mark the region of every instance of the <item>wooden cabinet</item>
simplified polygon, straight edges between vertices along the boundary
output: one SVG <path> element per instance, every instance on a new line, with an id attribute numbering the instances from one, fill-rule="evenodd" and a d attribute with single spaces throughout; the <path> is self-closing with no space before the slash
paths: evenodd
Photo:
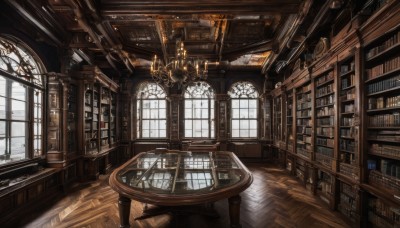
<path id="1" fill-rule="evenodd" d="M 118 140 L 117 135 L 117 94 L 119 86 L 112 80 L 102 73 L 99 68 L 92 66 L 84 66 L 78 75 L 77 79 L 80 83 L 80 97 L 82 97 L 80 105 L 82 112 L 81 126 L 80 131 L 82 135 L 80 144 L 82 149 L 81 153 L 83 157 L 81 167 L 81 171 L 80 176 L 83 180 L 88 179 L 96 179 L 100 173 L 108 173 L 112 165 L 112 160 L 113 153 L 117 153 Z"/>
<path id="2" fill-rule="evenodd" d="M 312 112 L 313 108 L 312 103 L 312 87 L 310 82 L 306 82 L 305 84 L 301 86 L 296 89 L 296 148 L 295 153 L 309 160 L 312 158 L 313 144 L 312 128 L 313 126 L 313 116 Z"/>

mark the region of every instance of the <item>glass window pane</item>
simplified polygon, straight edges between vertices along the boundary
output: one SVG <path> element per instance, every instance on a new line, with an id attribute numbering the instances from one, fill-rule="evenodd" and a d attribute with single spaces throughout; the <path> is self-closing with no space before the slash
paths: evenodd
<path id="1" fill-rule="evenodd" d="M 158 109 L 151 109 L 150 112 L 150 118 L 153 119 L 157 119 L 158 117 Z"/>
<path id="2" fill-rule="evenodd" d="M 166 101 L 164 100 L 160 100 L 159 103 L 159 108 L 163 109 L 166 108 Z"/>
<path id="3" fill-rule="evenodd" d="M 159 123 L 159 129 L 161 129 L 165 130 L 166 128 L 166 120 L 160 120 Z"/>
<path id="4" fill-rule="evenodd" d="M 0 76 L 0 96 L 6 96 L 6 79 L 4 77 Z"/>
<path id="5" fill-rule="evenodd" d="M 0 97 L 0 118 L 6 118 L 6 99 L 4 97 Z"/>
<path id="6" fill-rule="evenodd" d="M 208 130 L 204 130 L 203 128 L 202 133 L 202 137 L 208 137 Z"/>
<path id="7" fill-rule="evenodd" d="M 201 132 L 202 134 L 201 130 L 196 129 L 194 132 L 193 138 L 194 137 L 202 137 Z"/>
<path id="8" fill-rule="evenodd" d="M 248 130 L 240 130 L 240 137 L 249 137 L 249 133 Z"/>
<path id="9" fill-rule="evenodd" d="M 164 109 L 159 109 L 159 118 L 161 119 L 165 119 L 166 117 L 166 110 Z"/>
<path id="10" fill-rule="evenodd" d="M 142 129 L 149 129 L 150 127 L 150 125 L 149 120 L 144 120 L 142 125 Z"/>
<path id="11" fill-rule="evenodd" d="M 249 109 L 249 118 L 257 118 L 257 114 L 256 109 Z"/>
<path id="12" fill-rule="evenodd" d="M 194 118 L 201 118 L 201 109 L 196 108 L 195 110 L 194 108 L 194 115 L 195 113 Z"/>
<path id="13" fill-rule="evenodd" d="M 249 137 L 257 137 L 257 130 L 251 130 L 249 131 L 250 133 Z"/>
<path id="14" fill-rule="evenodd" d="M 150 133 L 150 137 L 153 138 L 158 138 L 159 137 L 158 130 L 151 130 Z"/>
<path id="15" fill-rule="evenodd" d="M 149 130 L 144 130 L 143 128 L 142 133 L 142 137 L 149 137 Z"/>
<path id="16" fill-rule="evenodd" d="M 11 139 L 11 153 L 13 158 L 25 158 L 25 154 L 26 146 L 25 147 L 26 142 L 26 138 L 24 137 L 14 137 L 12 138 Z"/>
<path id="17" fill-rule="evenodd" d="M 239 120 L 232 120 L 232 129 L 239 129 Z"/>
<path id="18" fill-rule="evenodd" d="M 148 109 L 143 109 L 142 114 L 143 114 L 142 118 L 145 119 L 149 119 L 150 117 L 150 110 Z"/>
<path id="19" fill-rule="evenodd" d="M 0 136 L 0 155 L 4 155 L 6 152 L 6 142 L 5 138 L 1 138 Z"/>
<path id="20" fill-rule="evenodd" d="M 150 108 L 158 108 L 158 100 L 151 100 L 150 103 Z"/>
<path id="21" fill-rule="evenodd" d="M 185 130 L 185 137 L 192 137 L 192 130 L 191 129 L 189 130 Z"/>
<path id="22" fill-rule="evenodd" d="M 250 124 L 249 129 L 257 129 L 258 124 L 257 121 L 258 120 L 249 120 Z"/>
<path id="23" fill-rule="evenodd" d="M 232 137 L 239 137 L 239 130 L 232 130 Z"/>
<path id="24" fill-rule="evenodd" d="M 237 99 L 232 99 L 232 108 L 239 108 L 239 100 Z"/>
<path id="25" fill-rule="evenodd" d="M 257 100 L 252 99 L 250 100 L 249 101 L 249 108 L 255 108 L 253 109 L 257 108 Z"/>
<path id="26" fill-rule="evenodd" d="M 0 121 L 0 137 L 5 137 L 6 135 L 6 122 L 4 121 Z"/>
<path id="27" fill-rule="evenodd" d="M 26 87 L 17 82 L 13 82 L 12 85 L 12 93 L 11 97 L 14 99 L 22 100 L 25 101 L 26 99 Z"/>
<path id="28" fill-rule="evenodd" d="M 151 120 L 150 123 L 150 129 L 154 130 L 152 129 L 158 129 L 158 120 Z"/>
<path id="29" fill-rule="evenodd" d="M 159 137 L 165 138 L 166 136 L 166 130 L 160 130 L 159 133 Z"/>
<path id="30" fill-rule="evenodd" d="M 185 129 L 190 129 L 191 131 L 192 127 L 192 120 L 185 120 Z"/>
<path id="31" fill-rule="evenodd" d="M 148 100 L 143 100 L 142 103 L 143 107 L 141 108 L 145 109 L 149 109 L 150 107 L 150 101 Z"/>
<path id="32" fill-rule="evenodd" d="M 185 100 L 185 108 L 192 108 L 192 101 L 190 100 Z"/>
<path id="33" fill-rule="evenodd" d="M 194 120 L 194 130 L 200 130 L 201 128 L 201 120 Z"/>
<path id="34" fill-rule="evenodd" d="M 248 109 L 240 109 L 240 117 L 241 119 L 245 119 L 249 118 Z"/>
<path id="35" fill-rule="evenodd" d="M 246 99 L 241 99 L 240 102 L 240 108 L 248 108 L 248 100 Z"/>
<path id="36" fill-rule="evenodd" d="M 19 120 L 25 120 L 26 118 L 26 103 L 22 101 L 12 100 L 11 99 L 12 103 L 12 119 Z"/>
<path id="37" fill-rule="evenodd" d="M 208 109 L 202 109 L 201 113 L 202 111 L 201 118 L 207 118 L 208 120 Z"/>
<path id="38" fill-rule="evenodd" d="M 185 118 L 192 118 L 192 109 L 185 109 Z"/>
<path id="39" fill-rule="evenodd" d="M 11 122 L 11 136 L 14 137 L 25 137 L 26 127 L 26 123 L 24 122 Z"/>
<path id="40" fill-rule="evenodd" d="M 249 121 L 247 120 L 241 120 L 240 123 L 240 129 L 248 129 L 249 127 Z"/>

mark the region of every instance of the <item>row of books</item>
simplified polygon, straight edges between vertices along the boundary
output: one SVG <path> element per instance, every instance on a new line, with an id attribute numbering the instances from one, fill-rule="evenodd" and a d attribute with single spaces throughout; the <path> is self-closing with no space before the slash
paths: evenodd
<path id="1" fill-rule="evenodd" d="M 296 115 L 298 116 L 296 117 L 303 117 L 301 118 L 307 117 L 311 117 L 312 115 L 312 114 L 311 110 L 304 110 L 300 111 L 297 111 Z"/>
<path id="2" fill-rule="evenodd" d="M 320 153 L 316 153 L 315 156 L 315 161 L 316 161 L 321 164 L 327 166 L 330 170 L 332 167 L 332 165 L 333 157 L 332 157 L 325 155 L 324 155 Z"/>
<path id="3" fill-rule="evenodd" d="M 356 209 L 356 202 L 355 198 L 348 196 L 350 195 L 344 194 L 342 191 L 340 194 L 340 200 L 339 204 L 343 204 L 343 203 L 351 208 L 351 210 L 355 211 Z"/>
<path id="4" fill-rule="evenodd" d="M 372 79 L 389 72 L 395 70 L 400 69 L 400 56 L 399 56 L 392 59 L 386 61 L 382 64 L 380 64 L 372 68 L 366 70 L 367 79 Z"/>
<path id="5" fill-rule="evenodd" d="M 107 137 L 109 136 L 108 131 L 108 129 L 104 130 L 106 131 L 101 131 L 101 136 L 102 138 Z"/>
<path id="6" fill-rule="evenodd" d="M 352 74 L 348 77 L 344 77 L 341 81 L 341 88 L 342 90 L 354 85 L 355 83 L 355 76 L 356 75 Z"/>
<path id="7" fill-rule="evenodd" d="M 297 110 L 299 110 L 311 108 L 311 102 L 304 102 L 306 103 L 301 103 L 297 104 Z"/>
<path id="8" fill-rule="evenodd" d="M 330 148 L 318 146 L 316 148 L 316 153 L 318 153 L 329 157 L 333 157 L 334 151 L 334 149 L 332 148 Z"/>
<path id="9" fill-rule="evenodd" d="M 341 152 L 339 156 L 339 160 L 341 164 L 343 163 L 347 164 L 351 164 L 351 165 L 356 162 L 355 159 L 355 154 L 351 153 Z M 346 171 L 349 176 L 353 175 L 354 173 L 354 167 L 349 167 L 342 165 L 341 169 L 340 167 L 341 172 L 345 172 Z M 347 171 L 351 170 L 351 172 L 349 172 Z"/>
<path id="10" fill-rule="evenodd" d="M 346 64 L 342 64 L 340 68 L 340 73 L 341 75 L 346 74 L 346 73 L 354 70 L 355 68 L 355 62 L 353 61 L 349 62 L 351 63 Z"/>
<path id="11" fill-rule="evenodd" d="M 329 117 L 319 118 L 315 121 L 317 121 L 317 126 L 324 125 L 329 125 L 333 126 L 334 124 L 334 117 L 332 116 Z"/>
<path id="12" fill-rule="evenodd" d="M 369 149 L 370 153 L 379 154 L 400 158 L 400 146 L 390 145 L 378 143 L 373 143 L 371 144 Z"/>
<path id="13" fill-rule="evenodd" d="M 296 149 L 298 151 L 296 151 L 297 153 L 302 155 L 308 158 L 310 158 L 310 152 L 312 149 L 310 144 L 299 143 L 298 141 Z"/>
<path id="14" fill-rule="evenodd" d="M 397 142 L 395 141 L 400 142 L 400 130 L 385 130 L 381 131 L 368 131 L 368 139 L 377 139 L 390 141 Z"/>
<path id="15" fill-rule="evenodd" d="M 352 186 L 347 184 L 343 182 L 340 182 L 340 190 L 343 194 L 347 194 L 346 195 L 351 197 L 352 198 L 356 198 L 357 192 L 356 194 L 357 190 L 355 190 Z"/>
<path id="16" fill-rule="evenodd" d="M 389 114 L 382 114 L 371 116 L 370 115 L 368 119 L 370 128 L 371 127 L 399 127 L 400 125 L 400 113 L 396 112 L 395 113 Z"/>
<path id="17" fill-rule="evenodd" d="M 356 95 L 355 97 L 355 88 L 351 88 L 353 89 L 346 90 L 342 90 L 341 93 L 341 100 L 343 101 L 353 99 L 355 99 Z"/>
<path id="18" fill-rule="evenodd" d="M 371 170 L 369 176 L 369 181 L 371 184 L 379 187 L 385 189 L 385 188 L 390 191 L 396 192 L 397 194 L 400 193 L 400 180 L 396 178 L 389 175 L 385 175 L 380 172 L 376 170 Z"/>
<path id="19" fill-rule="evenodd" d="M 392 97 L 388 97 L 385 99 L 384 97 L 370 98 L 368 100 L 368 109 L 380 109 L 385 108 L 400 107 L 400 96 L 390 96 Z"/>
<path id="20" fill-rule="evenodd" d="M 97 147 L 97 141 L 87 141 L 86 144 L 86 149 L 93 150 L 91 149 L 96 149 Z"/>
<path id="21" fill-rule="evenodd" d="M 345 159 L 349 159 L 347 161 L 347 163 L 341 155 L 340 159 L 339 168 L 339 172 L 349 177 L 356 178 L 358 178 L 358 171 L 357 171 L 355 166 L 353 165 L 349 165 L 347 164 L 352 164 L 354 161 L 354 155 L 352 154 L 344 154 L 345 157 L 349 157 Z M 351 159 L 350 155 L 353 156 Z"/>
<path id="22" fill-rule="evenodd" d="M 368 222 L 372 224 L 374 228 L 375 227 L 398 227 L 400 224 L 395 225 L 390 222 L 389 221 L 388 219 L 376 214 L 372 211 L 368 211 Z"/>
<path id="23" fill-rule="evenodd" d="M 316 130 L 316 134 L 321 136 L 332 137 L 333 137 L 334 133 L 334 128 L 332 127 L 317 127 Z"/>
<path id="24" fill-rule="evenodd" d="M 330 73 L 324 75 L 320 77 L 316 80 L 316 85 L 318 86 L 324 83 L 333 79 L 334 78 L 333 73 L 333 71 L 328 72 Z"/>
<path id="25" fill-rule="evenodd" d="M 350 221 L 355 222 L 355 216 L 357 215 L 355 211 L 350 208 L 346 205 L 342 203 L 339 203 L 338 206 L 338 211 L 349 219 Z"/>
<path id="26" fill-rule="evenodd" d="M 304 94 L 298 95 L 298 102 L 302 103 L 306 102 L 310 102 L 311 100 L 311 93 L 306 93 L 308 94 Z"/>
<path id="27" fill-rule="evenodd" d="M 400 227 L 400 213 L 398 208 L 395 208 L 388 205 L 381 200 L 377 198 L 369 198 L 368 201 L 368 207 L 370 212 L 372 212 L 380 217 L 382 217 L 399 225 Z M 393 227 L 393 224 L 389 225 Z"/>
<path id="28" fill-rule="evenodd" d="M 311 128 L 312 124 L 312 120 L 310 119 L 297 119 L 297 126 L 310 126 Z"/>
<path id="29" fill-rule="evenodd" d="M 354 112 L 354 106 L 355 108 L 354 104 L 345 104 L 344 107 L 344 111 L 343 109 L 344 113 L 346 113 Z"/>
<path id="30" fill-rule="evenodd" d="M 105 146 L 108 145 L 108 138 L 104 139 L 101 139 L 101 146 Z"/>
<path id="31" fill-rule="evenodd" d="M 369 59 L 390 48 L 391 47 L 400 43 L 400 31 L 394 34 L 386 40 L 379 45 L 374 47 L 367 51 L 366 56 L 367 59 Z"/>
<path id="32" fill-rule="evenodd" d="M 310 92 L 312 87 L 311 88 L 311 84 L 307 84 L 309 85 L 306 85 L 300 88 L 300 90 L 299 88 L 297 92 L 300 93 L 305 93 Z"/>
<path id="33" fill-rule="evenodd" d="M 319 145 L 331 147 L 334 147 L 334 139 L 321 138 L 317 137 L 316 140 L 316 144 Z"/>
<path id="34" fill-rule="evenodd" d="M 327 85 L 323 87 L 317 89 L 316 92 L 316 97 L 320 97 L 331 93 L 335 91 L 334 90 L 333 84 L 328 84 L 330 85 Z"/>
<path id="35" fill-rule="evenodd" d="M 334 115 L 335 113 L 334 108 L 332 107 L 324 107 L 322 108 L 318 108 L 317 113 L 317 117 L 326 116 Z"/>
<path id="36" fill-rule="evenodd" d="M 381 80 L 377 82 L 369 84 L 367 87 L 367 94 L 371 94 L 383 91 L 394 88 L 399 87 L 400 87 L 400 75 L 398 75 L 387 79 Z"/>
<path id="37" fill-rule="evenodd" d="M 356 141 L 352 140 L 340 139 L 339 146 L 340 150 L 348 151 L 353 152 L 355 152 L 356 147 L 355 142 Z"/>
<path id="38" fill-rule="evenodd" d="M 329 105 L 333 105 L 334 103 L 334 95 L 332 95 L 325 97 L 316 99 L 316 104 L 317 108 L 319 106 Z"/>
<path id="39" fill-rule="evenodd" d="M 341 126 L 353 126 L 354 122 L 354 118 L 352 117 L 343 117 L 342 120 Z"/>
<path id="40" fill-rule="evenodd" d="M 340 136 L 343 137 L 350 137 L 350 138 L 354 137 L 354 131 L 350 129 L 340 129 Z"/>
<path id="41" fill-rule="evenodd" d="M 307 134 L 311 135 L 312 129 L 311 127 L 305 127 L 301 126 L 303 127 L 297 127 L 297 132 L 303 134 Z"/>
<path id="42" fill-rule="evenodd" d="M 395 177 L 397 178 L 399 183 L 400 183 L 400 162 L 398 161 L 385 159 L 381 159 L 380 163 L 380 170 L 382 174 Z"/>

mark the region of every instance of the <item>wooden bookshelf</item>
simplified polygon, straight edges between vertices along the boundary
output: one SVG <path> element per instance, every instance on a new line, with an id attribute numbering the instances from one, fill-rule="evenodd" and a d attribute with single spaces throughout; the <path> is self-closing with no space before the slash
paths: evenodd
<path id="1" fill-rule="evenodd" d="M 338 152 L 339 172 L 349 178 L 355 179 L 359 179 L 359 159 L 357 137 L 355 122 L 355 116 L 357 112 L 356 107 L 357 78 L 355 69 L 356 67 L 355 60 L 355 56 L 351 55 L 339 63 L 338 67 L 340 88 L 339 107 L 339 127 Z"/>
<path id="2" fill-rule="evenodd" d="M 312 158 L 313 144 L 312 129 L 313 125 L 312 120 L 313 115 L 312 110 L 312 89 L 311 82 L 308 82 L 301 86 L 296 89 L 296 150 L 296 154 L 304 158 L 311 160 Z"/>
<path id="3" fill-rule="evenodd" d="M 285 140 L 286 142 L 286 148 L 289 152 L 293 153 L 294 146 L 293 123 L 293 116 L 294 106 L 293 101 L 294 97 L 293 94 L 293 90 L 290 90 L 286 92 L 286 134 Z"/>
<path id="4" fill-rule="evenodd" d="M 335 169 L 334 153 L 335 149 L 335 142 L 334 138 L 335 132 L 335 110 L 334 106 L 336 98 L 335 95 L 335 87 L 336 87 L 333 68 L 332 68 L 315 77 L 315 121 L 316 125 L 315 136 L 315 161 L 329 169 Z"/>

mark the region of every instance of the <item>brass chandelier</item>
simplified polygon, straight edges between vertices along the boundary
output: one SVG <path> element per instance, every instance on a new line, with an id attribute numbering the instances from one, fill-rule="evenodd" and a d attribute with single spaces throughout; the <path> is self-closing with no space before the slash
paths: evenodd
<path id="1" fill-rule="evenodd" d="M 151 65 L 150 73 L 152 77 L 158 84 L 162 84 L 168 87 L 171 87 L 176 84 L 180 87 L 188 84 L 191 82 L 202 80 L 206 80 L 208 72 L 208 61 L 203 59 L 198 58 L 188 57 L 187 51 L 184 47 L 183 41 L 177 39 L 176 44 L 175 53 L 175 57 L 170 58 L 168 62 L 164 65 L 161 59 L 157 58 L 157 55 L 154 55 Z"/>

